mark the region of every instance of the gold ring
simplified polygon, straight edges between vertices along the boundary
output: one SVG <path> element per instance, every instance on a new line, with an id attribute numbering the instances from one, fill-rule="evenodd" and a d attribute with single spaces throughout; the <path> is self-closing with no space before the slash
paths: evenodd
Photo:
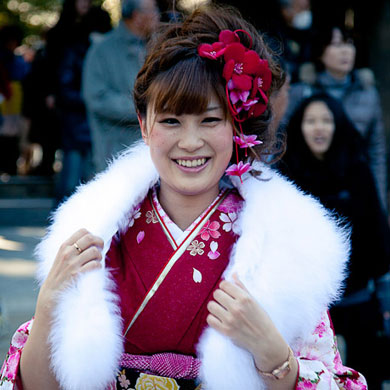
<path id="1" fill-rule="evenodd" d="M 80 247 L 78 246 L 76 242 L 72 245 L 77 249 L 77 250 L 80 254 L 82 251 Z"/>

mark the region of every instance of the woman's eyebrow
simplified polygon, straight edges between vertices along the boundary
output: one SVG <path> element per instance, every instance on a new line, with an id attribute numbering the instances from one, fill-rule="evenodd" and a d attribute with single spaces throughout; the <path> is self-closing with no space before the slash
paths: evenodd
<path id="1" fill-rule="evenodd" d="M 215 110 L 220 109 L 220 106 L 210 106 L 212 107 L 208 107 L 206 110 L 207 113 L 207 111 L 211 111 Z"/>

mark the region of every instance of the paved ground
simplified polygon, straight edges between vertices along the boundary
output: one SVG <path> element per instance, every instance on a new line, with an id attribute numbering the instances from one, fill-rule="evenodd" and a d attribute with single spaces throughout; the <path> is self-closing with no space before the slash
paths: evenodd
<path id="1" fill-rule="evenodd" d="M 45 232 L 43 227 L 13 227 L 0 227 L 0 334 L 0 367 L 9 347 L 9 343 L 12 335 L 16 328 L 21 324 L 32 317 L 34 310 L 38 289 L 34 278 L 36 267 L 36 262 L 33 256 L 33 251 L 36 245 Z M 383 385 L 383 390 L 390 390 L 390 382 Z M 340 341 L 340 348 L 342 353 L 342 343 Z"/>
<path id="2" fill-rule="evenodd" d="M 33 258 L 33 251 L 35 246 L 39 240 L 44 234 L 44 229 L 40 227 L 0 227 L 0 308 L 1 312 L 0 321 L 0 362 L 2 362 L 8 349 L 11 336 L 17 327 L 22 323 L 31 318 L 34 312 L 35 305 L 38 289 L 34 278 L 36 266 L 36 262 Z"/>

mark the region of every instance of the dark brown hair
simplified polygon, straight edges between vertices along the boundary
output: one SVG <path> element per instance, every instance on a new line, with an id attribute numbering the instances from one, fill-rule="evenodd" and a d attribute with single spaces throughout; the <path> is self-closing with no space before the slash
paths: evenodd
<path id="1" fill-rule="evenodd" d="M 147 104 L 153 104 L 156 112 L 170 112 L 177 115 L 186 114 L 197 114 L 205 111 L 209 103 L 210 97 L 214 93 L 222 106 L 226 117 L 230 119 L 225 89 L 225 81 L 222 76 L 223 61 L 215 61 L 200 57 L 197 51 L 198 46 L 203 43 L 212 43 L 218 41 L 220 32 L 227 29 L 232 31 L 242 29 L 249 33 L 253 41 L 252 49 L 256 51 L 262 59 L 267 59 L 272 73 L 272 83 L 268 92 L 270 96 L 281 88 L 285 80 L 285 75 L 275 54 L 270 50 L 257 30 L 248 22 L 244 20 L 237 9 L 229 6 L 211 4 L 197 9 L 178 23 L 164 24 L 149 42 L 148 52 L 145 62 L 136 79 L 134 90 L 134 100 L 137 112 L 142 116 L 146 117 Z M 275 126 L 270 126 L 273 117 L 271 103 L 266 110 L 260 117 L 249 119 L 242 123 L 242 128 L 245 134 L 256 134 L 263 143 L 253 148 L 249 153 L 249 159 L 264 159 L 264 155 L 275 154 Z M 238 33 L 241 41 L 247 47 L 251 46 L 246 34 Z M 245 160 L 244 153 L 241 148 L 239 159 Z"/>

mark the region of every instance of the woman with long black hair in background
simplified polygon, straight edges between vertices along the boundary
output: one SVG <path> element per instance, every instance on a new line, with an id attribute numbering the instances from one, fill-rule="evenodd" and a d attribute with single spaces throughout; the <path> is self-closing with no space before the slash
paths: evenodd
<path id="1" fill-rule="evenodd" d="M 368 164 L 365 149 L 364 141 L 347 117 L 340 103 L 326 94 L 320 93 L 305 99 L 292 115 L 286 129 L 287 135 L 287 150 L 280 165 L 280 170 L 291 179 L 304 191 L 319 199 L 324 206 L 343 218 L 351 228 L 351 252 L 348 275 L 342 300 L 330 310 L 336 333 L 341 335 L 345 338 L 347 346 L 346 358 L 347 364 L 362 372 L 366 377 L 371 390 L 380 389 L 383 378 L 380 373 L 386 371 L 384 367 L 380 368 L 380 360 L 373 357 L 378 354 L 379 344 L 378 333 L 381 329 L 383 321 L 375 295 L 370 287 L 370 281 L 374 281 L 389 270 L 390 249 L 388 239 L 390 235 L 389 228 L 376 191 L 374 179 Z"/>

